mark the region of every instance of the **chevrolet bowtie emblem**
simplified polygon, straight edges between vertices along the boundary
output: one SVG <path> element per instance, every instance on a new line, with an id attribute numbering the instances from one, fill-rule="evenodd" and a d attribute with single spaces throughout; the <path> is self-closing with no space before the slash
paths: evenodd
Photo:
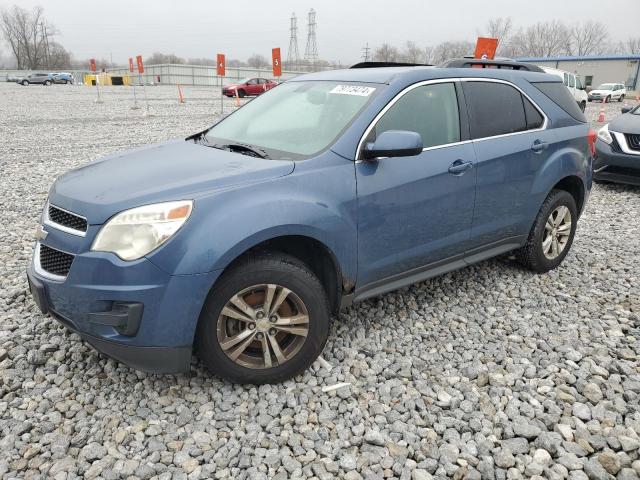
<path id="1" fill-rule="evenodd" d="M 43 227 L 39 225 L 37 228 L 35 236 L 35 238 L 37 241 L 41 241 L 47 238 L 48 232 L 42 228 Z"/>

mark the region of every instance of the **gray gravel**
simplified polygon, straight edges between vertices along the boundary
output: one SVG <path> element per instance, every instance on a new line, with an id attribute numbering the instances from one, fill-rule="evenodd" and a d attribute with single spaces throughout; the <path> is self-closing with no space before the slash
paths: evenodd
<path id="1" fill-rule="evenodd" d="M 33 233 L 51 181 L 59 174 L 106 153 L 197 131 L 211 123 L 219 104 L 214 90 L 186 88 L 187 104 L 178 106 L 175 87 L 147 88 L 153 117 L 131 109 L 131 90 L 123 86 L 104 89 L 104 104 L 94 104 L 95 93 L 90 87 L 26 87 L 0 83 L 0 194 L 4 215 L 0 245 L 0 478 L 134 478 L 139 479 L 262 478 L 429 479 L 433 478 L 480 479 L 638 479 L 640 472 L 640 361 L 640 188 L 596 185 L 579 227 L 573 249 L 559 270 L 540 276 L 523 271 L 507 256 L 364 302 L 345 311 L 334 325 L 323 357 L 334 367 L 330 370 L 319 363 L 294 381 L 276 386 L 253 387 L 228 384 L 213 377 L 195 360 L 190 376 L 156 376 L 137 372 L 99 354 L 51 319 L 41 316 L 28 294 L 24 271 L 31 254 Z M 351 385 L 323 394 L 322 387 L 348 381 Z M 588 105 L 590 119 L 595 120 L 599 105 Z M 610 119 L 619 104 L 606 105 Z"/>

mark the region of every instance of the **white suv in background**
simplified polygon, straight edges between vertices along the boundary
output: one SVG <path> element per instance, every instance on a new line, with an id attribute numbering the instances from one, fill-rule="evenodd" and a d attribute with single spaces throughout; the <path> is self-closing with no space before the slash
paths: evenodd
<path id="1" fill-rule="evenodd" d="M 588 101 L 602 101 L 604 98 L 606 103 L 610 102 L 616 98 L 620 103 L 624 100 L 626 93 L 626 89 L 624 85 L 620 83 L 605 83 L 598 86 L 597 88 L 590 91 L 588 97 Z"/>
<path id="2" fill-rule="evenodd" d="M 577 103 L 580 109 L 584 112 L 588 100 L 590 100 L 581 81 L 575 74 L 557 69 L 545 67 L 541 67 L 545 72 L 556 76 L 562 79 L 564 84 L 569 90 Z"/>

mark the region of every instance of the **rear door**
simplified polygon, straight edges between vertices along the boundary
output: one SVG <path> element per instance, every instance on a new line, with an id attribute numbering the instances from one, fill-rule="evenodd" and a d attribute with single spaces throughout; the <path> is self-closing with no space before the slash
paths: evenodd
<path id="1" fill-rule="evenodd" d="M 358 284 L 362 286 L 371 285 L 378 281 L 387 282 L 395 276 L 403 276 L 416 269 L 464 253 L 468 246 L 475 193 L 474 148 L 468 140 L 468 124 L 465 112 L 459 108 L 458 96 L 463 101 L 460 84 L 452 80 L 419 84 L 411 87 L 392 101 L 374 122 L 362 143 L 371 142 L 385 130 L 407 130 L 420 133 L 425 147 L 421 155 L 356 162 L 356 174 L 358 197 Z"/>
<path id="2" fill-rule="evenodd" d="M 545 160 L 555 147 L 553 132 L 546 129 L 546 118 L 540 109 L 520 90 L 512 84 L 497 80 L 467 80 L 462 82 L 469 113 L 470 131 L 476 155 L 477 185 L 475 206 L 471 232 L 471 247 L 476 248 L 514 243 L 522 239 L 515 238 L 527 234 L 530 226 L 528 215 L 533 182 L 537 172 L 543 165 Z"/>

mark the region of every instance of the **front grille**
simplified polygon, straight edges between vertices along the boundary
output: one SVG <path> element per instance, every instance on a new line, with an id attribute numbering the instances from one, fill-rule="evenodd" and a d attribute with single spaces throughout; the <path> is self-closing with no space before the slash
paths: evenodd
<path id="1" fill-rule="evenodd" d="M 637 151 L 640 151 L 640 134 L 625 134 L 626 139 L 630 149 Z"/>
<path id="2" fill-rule="evenodd" d="M 87 232 L 87 220 L 79 216 L 66 211 L 52 205 L 49 205 L 48 214 L 50 221 L 68 228 L 82 232 Z"/>
<path id="3" fill-rule="evenodd" d="M 40 247 L 39 263 L 42 270 L 57 276 L 65 276 L 69 273 L 74 257 L 73 255 L 63 252 L 41 244 Z"/>

